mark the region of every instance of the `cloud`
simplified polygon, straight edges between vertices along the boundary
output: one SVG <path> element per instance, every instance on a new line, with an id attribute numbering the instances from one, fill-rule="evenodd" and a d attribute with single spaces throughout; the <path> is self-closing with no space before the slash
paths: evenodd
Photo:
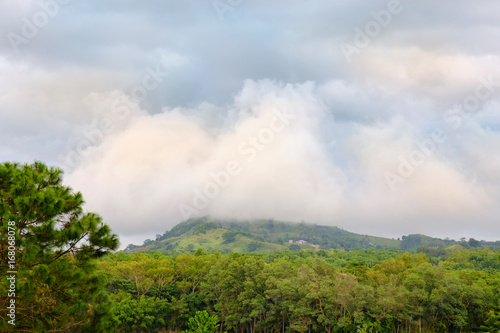
<path id="1" fill-rule="evenodd" d="M 286 215 L 290 218 L 304 210 L 297 205 L 312 195 L 327 203 L 330 207 L 334 206 L 339 190 L 336 178 L 342 178 L 341 172 L 330 162 L 315 138 L 320 118 L 316 114 L 325 116 L 324 106 L 314 101 L 313 85 L 307 84 L 296 86 L 275 84 L 269 81 L 259 82 L 248 81 L 228 111 L 231 116 L 223 128 L 215 128 L 195 110 L 171 109 L 160 114 L 138 116 L 122 131 L 113 133 L 87 157 L 77 169 L 68 176 L 68 182 L 85 193 L 90 207 L 105 214 L 112 214 L 121 225 L 112 225 L 119 231 L 134 231 L 138 220 L 152 221 L 150 227 L 163 228 L 170 227 L 182 219 L 179 207 L 182 203 L 192 205 L 195 189 L 204 187 L 206 183 L 211 181 L 210 174 L 224 171 L 229 161 L 238 161 L 243 171 L 232 179 L 230 186 L 202 212 L 217 215 L 227 215 L 249 216 L 253 214 L 270 215 L 278 205 L 284 208 L 292 200 L 297 210 Z M 275 114 L 284 111 L 291 119 L 279 120 Z M 315 214 L 317 201 L 305 208 Z M 262 133 L 263 128 L 277 128 L 276 132 L 268 132 Z M 133 212 L 118 208 L 123 206 L 134 207 Z M 307 160 L 315 161 L 313 166 L 308 166 Z M 288 191 L 282 192 L 285 185 Z M 251 142 L 257 140 L 256 146 Z"/>
<path id="2" fill-rule="evenodd" d="M 498 178 L 479 179 L 470 175 L 475 171 L 487 175 L 488 162 L 475 157 L 476 165 L 470 166 L 464 158 L 449 158 L 447 151 L 450 145 L 468 146 L 450 136 L 443 142 L 434 142 L 429 156 L 419 144 L 431 136 L 399 115 L 378 123 L 360 124 L 338 133 L 326 133 L 325 128 L 340 126 L 330 112 L 325 97 L 337 86 L 341 92 L 346 89 L 334 81 L 321 86 L 310 83 L 292 85 L 266 80 L 247 81 L 228 109 L 225 124 L 221 127 L 207 120 L 202 110 L 166 109 L 160 114 L 151 115 L 144 113 L 132 119 L 126 128 L 111 135 L 67 177 L 68 183 L 82 191 L 90 209 L 100 212 L 117 232 L 130 236 L 139 230 L 155 233 L 168 229 L 184 218 L 182 207 L 189 207 L 194 214 L 225 218 L 248 218 L 257 217 L 335 225 L 351 230 L 392 236 L 412 232 L 423 232 L 430 228 L 443 237 L 447 235 L 457 237 L 474 222 L 475 232 L 484 238 L 496 222 L 489 210 L 497 208 L 500 197 L 491 190 L 493 181 L 500 186 Z M 402 159 L 409 160 L 416 149 L 422 152 L 423 160 L 414 166 L 415 171 L 392 191 L 385 176 L 386 172 L 397 174 Z M 294 116 L 281 132 L 263 135 L 263 129 L 269 129 L 271 120 L 281 109 Z M 236 160 L 240 172 L 233 176 L 227 173 L 227 164 Z M 217 176 L 229 185 L 215 186 Z M 357 99 L 361 92 L 353 92 L 350 98 Z M 483 136 L 494 135 L 478 128 Z"/>
<path id="3" fill-rule="evenodd" d="M 146 4 L 135 1 L 71 1 L 64 4 L 62 0 L 0 2 L 0 159 L 30 162 L 39 159 L 66 168 L 66 182 L 82 191 L 90 209 L 100 212 L 124 240 L 137 242 L 168 229 L 184 217 L 179 208 L 183 203 L 200 213 L 223 217 L 264 217 L 336 225 L 359 232 L 397 237 L 414 231 L 437 236 L 498 238 L 495 216 L 498 216 L 500 203 L 497 149 L 499 140 L 500 120 L 499 2 L 491 0 L 478 5 L 465 0 L 436 2 L 401 1 L 403 10 L 348 63 L 339 46 L 354 41 L 357 29 L 364 29 L 375 13 L 388 8 L 388 1 L 353 2 L 244 1 L 220 18 L 211 2 L 154 0 Z M 45 4 L 57 1 L 59 10 L 16 50 L 7 36 L 13 33 L 22 35 L 34 16 L 47 11 Z M 433 132 L 440 129 L 445 137 L 406 178 L 398 173 L 403 159 L 418 157 Z M 200 209 L 193 206 L 196 191 L 218 191 L 211 184 L 215 175 L 232 170 L 230 184 Z M 468 113 L 463 105 L 485 77 L 494 81 L 492 93 Z M 275 121 L 278 111 L 295 115 L 283 128 Z M 399 177 L 393 192 L 385 176 L 388 171 Z M 162 73 L 156 82 L 146 76 L 153 72 Z"/>

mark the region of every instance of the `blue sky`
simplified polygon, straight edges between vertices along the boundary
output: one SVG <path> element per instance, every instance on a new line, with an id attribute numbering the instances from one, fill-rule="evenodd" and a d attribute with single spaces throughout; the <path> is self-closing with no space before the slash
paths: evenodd
<path id="1" fill-rule="evenodd" d="M 0 160 L 28 162 L 39 160 L 65 169 L 65 182 L 86 197 L 87 209 L 101 214 L 127 245 L 160 234 L 188 216 L 207 215 L 223 218 L 270 218 L 338 226 L 356 232 L 392 237 L 413 233 L 455 238 L 500 239 L 498 220 L 500 212 L 500 57 L 500 3 L 496 1 L 350 1 L 163 1 L 74 1 L 64 0 L 22 1 L 7 0 L 0 2 Z"/>

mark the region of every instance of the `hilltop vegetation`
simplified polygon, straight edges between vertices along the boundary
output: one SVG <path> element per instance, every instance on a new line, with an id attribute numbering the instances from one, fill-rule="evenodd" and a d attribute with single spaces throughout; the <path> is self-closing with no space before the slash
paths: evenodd
<path id="1" fill-rule="evenodd" d="M 338 249 L 351 250 L 375 248 L 380 249 L 396 249 L 401 247 L 401 241 L 393 239 L 355 234 L 336 227 L 314 225 L 310 224 L 285 222 L 269 220 L 233 221 L 211 220 L 205 217 L 184 221 L 162 235 L 157 235 L 156 240 L 146 240 L 142 246 L 128 245 L 127 251 L 142 251 L 153 252 L 157 251 L 170 254 L 192 252 L 198 248 L 211 252 L 217 251 L 223 253 L 271 252 L 275 251 L 307 249 Z M 297 241 L 304 240 L 307 244 L 289 244 L 289 240 Z"/>
<path id="2" fill-rule="evenodd" d="M 435 249 L 456 246 L 463 248 L 475 248 L 488 247 L 492 248 L 500 246 L 500 241 L 494 242 L 477 241 L 473 239 L 456 241 L 455 240 L 434 238 L 428 236 L 417 234 L 402 236 L 401 240 L 357 234 L 332 226 L 324 226 L 302 223 L 296 223 L 261 219 L 248 221 L 224 220 L 215 220 L 204 217 L 191 219 L 180 223 L 162 235 L 157 235 L 155 240 L 145 240 L 142 246 L 129 244 L 126 250 L 134 252 L 140 251 L 152 253 L 157 251 L 166 254 L 193 253 L 198 247 L 208 252 L 234 253 L 269 252 L 289 250 L 330 249 L 338 249 L 350 251 L 364 249 L 401 249 L 409 251 L 415 251 L 421 246 L 429 248 L 429 253 Z M 297 241 L 304 240 L 306 244 L 289 244 L 289 240 Z"/>

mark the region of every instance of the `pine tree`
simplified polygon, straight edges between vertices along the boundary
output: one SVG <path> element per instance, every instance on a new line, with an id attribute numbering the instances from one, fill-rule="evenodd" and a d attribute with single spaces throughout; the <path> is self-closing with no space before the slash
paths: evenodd
<path id="1" fill-rule="evenodd" d="M 15 297 L 8 297 L 10 281 L 3 277 L 0 282 L 0 332 L 107 332 L 112 331 L 117 322 L 113 315 L 111 303 L 104 289 L 104 278 L 96 272 L 95 259 L 118 247 L 118 238 L 97 214 L 83 212 L 84 201 L 81 194 L 73 192 L 71 188 L 62 185 L 62 170 L 50 168 L 39 161 L 32 164 L 0 163 L 0 270 L 4 276 L 9 271 L 15 271 Z M 15 301 L 15 322 L 8 322 L 13 317 L 8 317 L 6 311 L 13 298 Z"/>

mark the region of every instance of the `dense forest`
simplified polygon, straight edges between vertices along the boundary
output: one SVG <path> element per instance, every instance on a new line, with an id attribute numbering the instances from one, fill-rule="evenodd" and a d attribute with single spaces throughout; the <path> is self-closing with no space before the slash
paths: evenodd
<path id="1" fill-rule="evenodd" d="M 99 268 L 107 277 L 107 289 L 114 303 L 115 313 L 120 323 L 118 332 L 157 332 L 162 329 L 177 330 L 186 329 L 188 321 L 197 311 L 205 311 L 220 318 L 221 331 L 239 332 L 497 332 L 500 328 L 500 265 L 498 254 L 488 249 L 477 250 L 455 249 L 444 250 L 444 256 L 429 258 L 426 254 L 381 250 L 368 250 L 349 252 L 330 250 L 286 252 L 261 255 L 205 253 L 200 249 L 194 254 L 186 254 L 170 257 L 158 253 L 152 254 L 112 254 L 100 261 Z"/>
<path id="2" fill-rule="evenodd" d="M 195 249 L 162 253 L 149 248 L 134 253 L 114 252 L 118 247 L 118 238 L 97 214 L 84 212 L 82 195 L 62 185 L 62 172 L 38 162 L 32 165 L 0 164 L 0 268 L 6 276 L 0 282 L 0 332 L 187 332 L 209 333 L 302 332 L 500 332 L 500 249 L 491 244 L 471 239 L 435 246 L 425 236 L 413 235 L 409 244 L 416 250 L 374 248 L 355 250 L 314 247 L 309 249 L 306 244 L 283 250 L 259 252 L 257 247 L 250 253 L 225 253 Z M 241 237 L 257 242 L 272 241 L 273 233 L 266 234 L 263 224 L 244 224 L 227 229 L 222 225 L 202 219 L 181 224 L 167 233 L 159 242 L 195 236 L 211 237 L 210 231 L 218 231 L 223 243 L 235 245 Z M 307 236 L 308 226 L 298 223 L 296 236 Z M 348 239 L 366 242 L 365 236 L 350 235 Z M 272 229 L 288 228 L 267 220 Z M 337 228 L 332 230 L 343 237 L 348 234 Z M 288 238 L 291 234 L 281 230 Z"/>

